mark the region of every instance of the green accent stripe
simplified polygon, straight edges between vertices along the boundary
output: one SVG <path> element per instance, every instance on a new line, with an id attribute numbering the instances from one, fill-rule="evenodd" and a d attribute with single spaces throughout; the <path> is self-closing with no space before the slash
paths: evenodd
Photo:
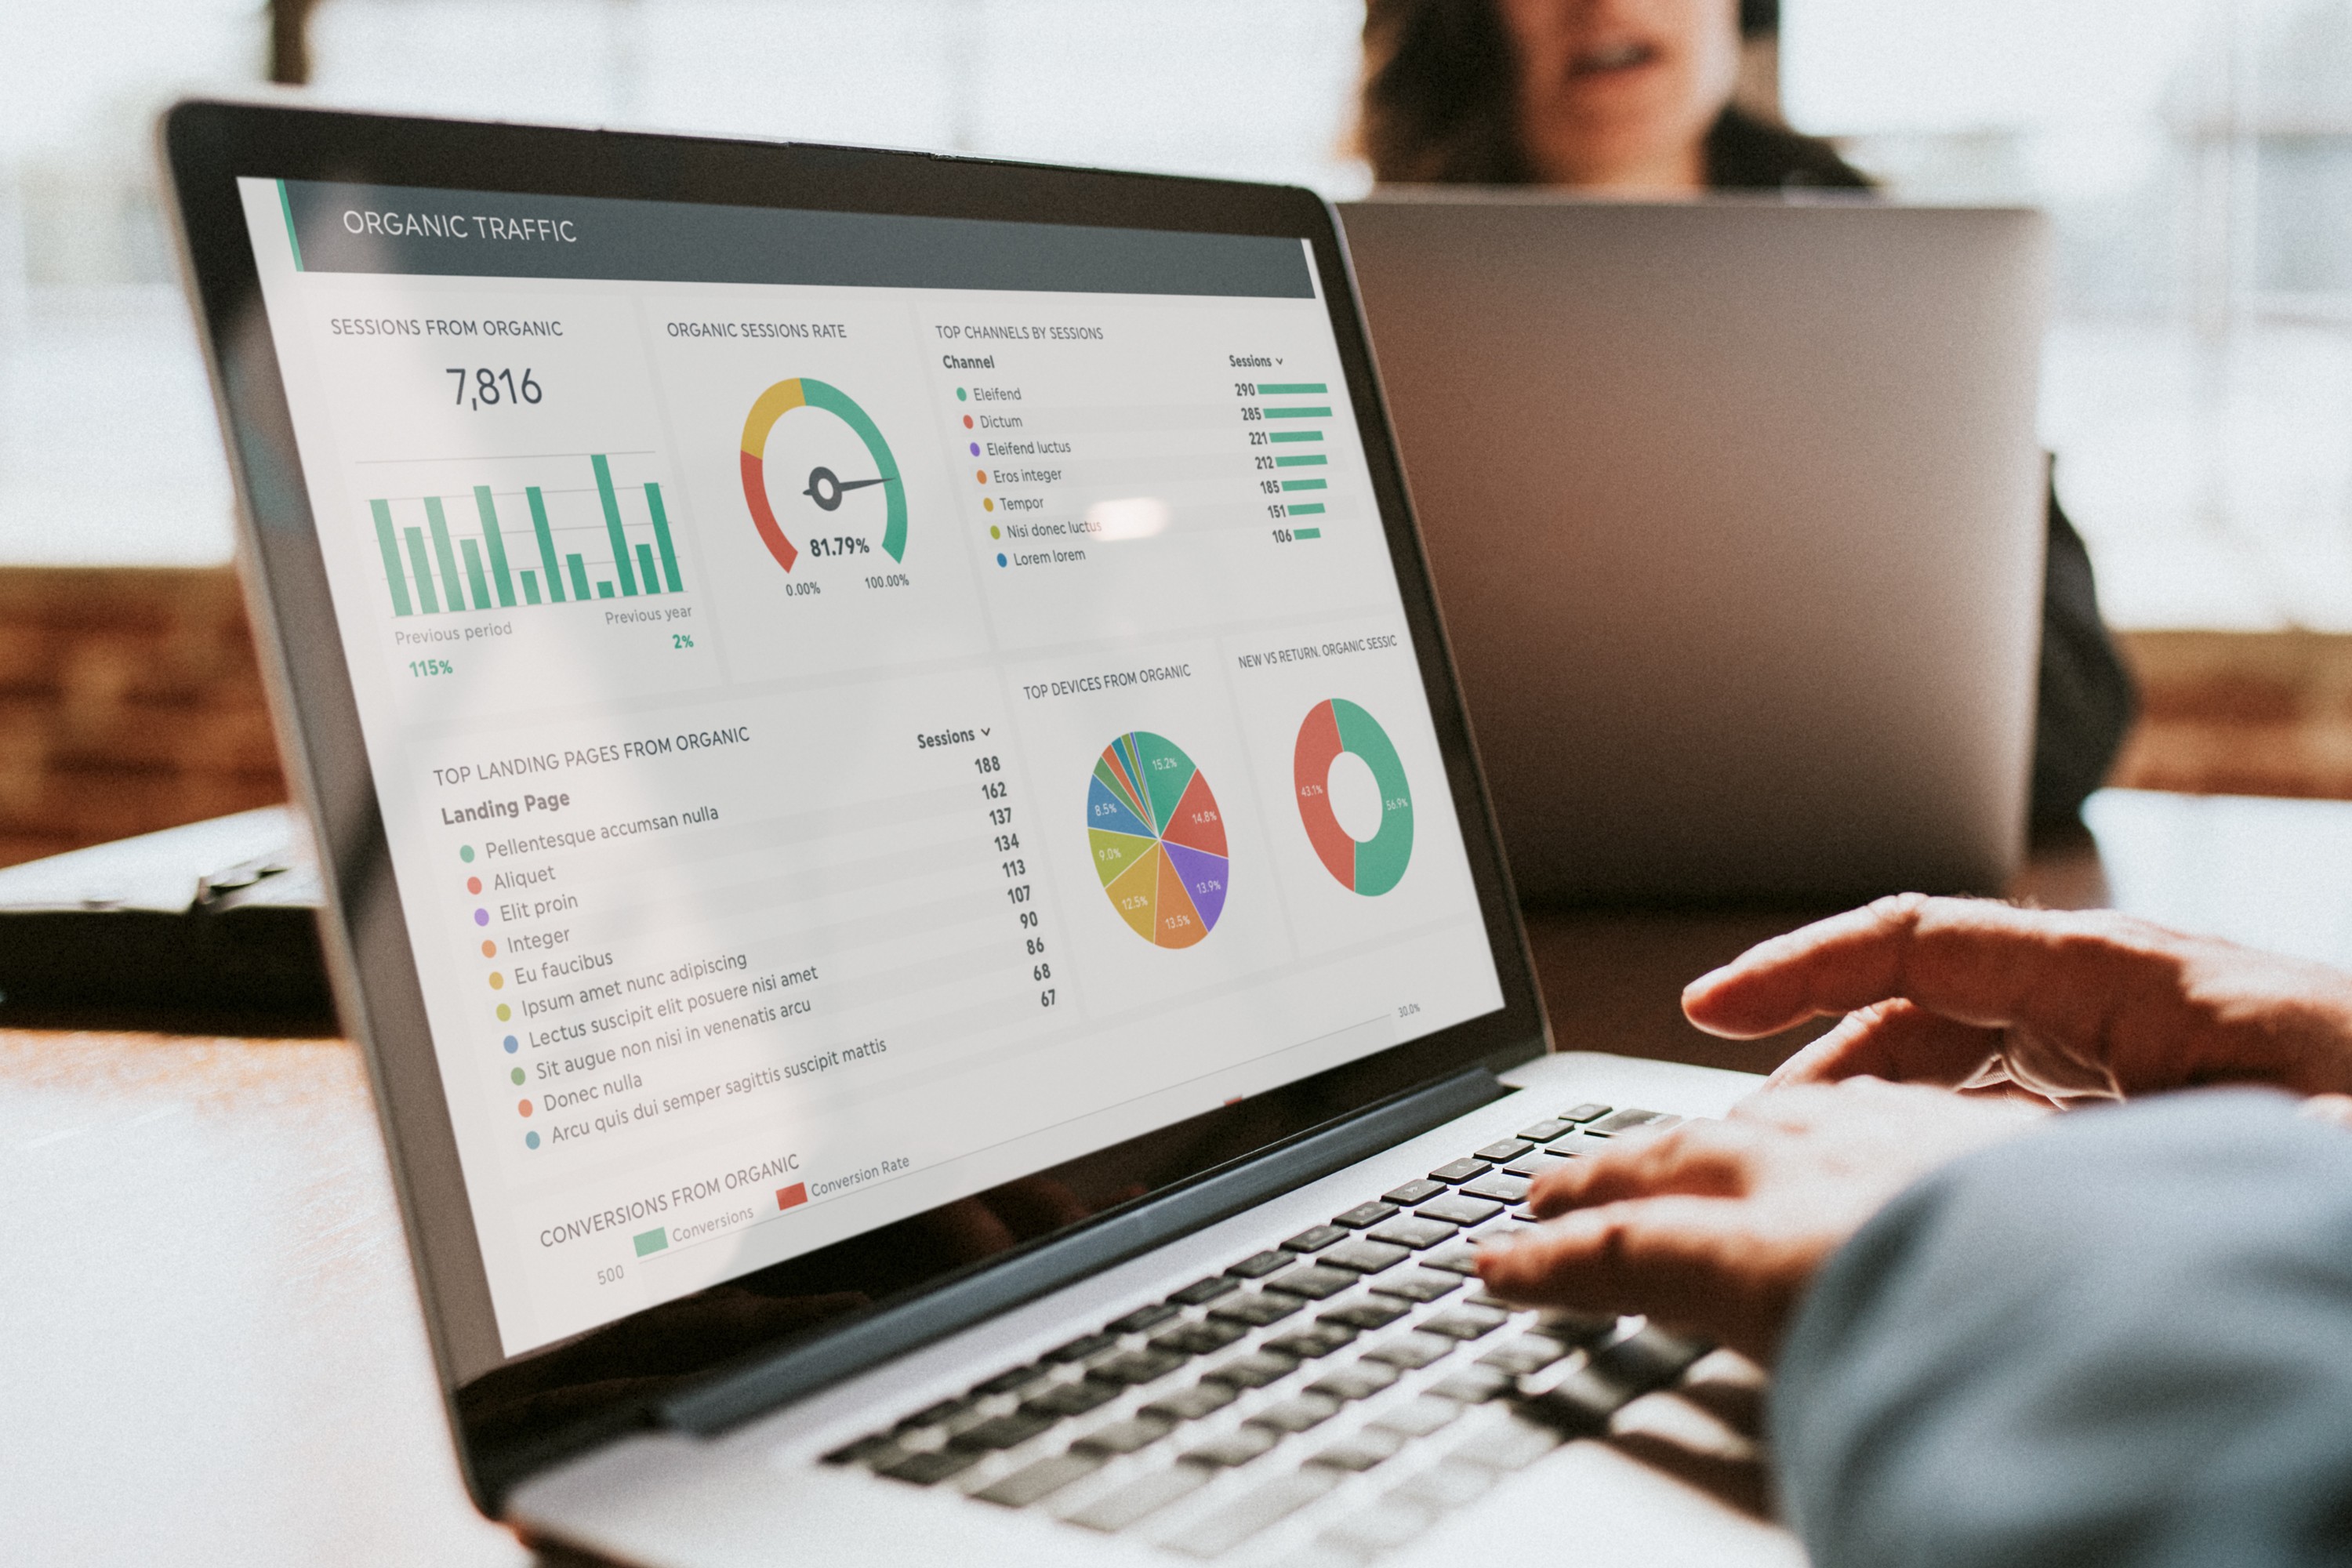
<path id="1" fill-rule="evenodd" d="M 286 182 L 281 179 L 275 182 L 279 196 L 294 265 L 298 272 L 305 269 L 299 237 L 290 206 L 290 201 Z"/>

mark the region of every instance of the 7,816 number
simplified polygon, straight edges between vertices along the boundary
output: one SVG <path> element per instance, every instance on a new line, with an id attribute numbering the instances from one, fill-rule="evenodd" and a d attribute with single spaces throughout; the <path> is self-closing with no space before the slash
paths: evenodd
<path id="1" fill-rule="evenodd" d="M 543 390 L 534 379 L 530 367 L 525 366 L 519 375 L 511 369 L 446 367 L 445 373 L 456 378 L 455 405 L 476 410 L 520 404 L 538 405 L 543 398 Z"/>

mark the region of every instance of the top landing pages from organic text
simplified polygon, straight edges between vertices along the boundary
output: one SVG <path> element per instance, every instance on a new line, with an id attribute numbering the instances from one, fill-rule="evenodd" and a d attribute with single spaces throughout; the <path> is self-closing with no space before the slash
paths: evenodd
<path id="1" fill-rule="evenodd" d="M 1499 1007 L 1500 989 L 1325 305 L 1301 241 L 243 180 L 244 204 L 504 1347 L 520 1352 Z"/>

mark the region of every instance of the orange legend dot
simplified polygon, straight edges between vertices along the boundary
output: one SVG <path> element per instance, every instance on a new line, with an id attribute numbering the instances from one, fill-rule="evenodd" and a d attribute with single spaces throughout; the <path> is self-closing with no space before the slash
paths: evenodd
<path id="1" fill-rule="evenodd" d="M 532 1113 L 532 1108 L 530 1100 L 527 1098 L 518 1101 L 518 1110 L 520 1117 L 529 1118 Z"/>
<path id="2" fill-rule="evenodd" d="M 468 878 L 467 883 L 467 888 L 469 894 L 478 895 L 482 889 L 482 885 L 479 878 Z"/>
<path id="3" fill-rule="evenodd" d="M 977 482 L 984 485 L 987 481 L 987 476 L 984 470 L 976 470 L 975 478 Z"/>
<path id="4" fill-rule="evenodd" d="M 481 945 L 482 953 L 486 958 L 494 956 L 496 952 L 496 945 L 494 941 L 485 940 Z"/>
<path id="5" fill-rule="evenodd" d="M 505 983 L 505 978 L 501 973 L 493 971 L 488 978 L 490 987 L 494 990 L 503 989 Z"/>

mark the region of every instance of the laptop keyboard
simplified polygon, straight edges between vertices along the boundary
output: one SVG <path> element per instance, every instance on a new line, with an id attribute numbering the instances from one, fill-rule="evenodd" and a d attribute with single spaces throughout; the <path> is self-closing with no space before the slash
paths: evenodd
<path id="1" fill-rule="evenodd" d="M 1680 1119 L 1659 1112 L 1583 1103 L 1403 1184 L 1049 1352 L 827 1455 L 824 1461 L 1007 1509 L 1032 1509 L 1096 1532 L 1131 1532 L 1176 1552 L 1208 1560 L 1234 1552 L 1345 1488 L 1350 1499 L 1307 1544 L 1309 1562 L 1370 1562 L 1572 1437 L 1601 1433 L 1619 1406 L 1675 1382 L 1707 1350 L 1632 1319 L 1518 1310 L 1480 1289 L 1472 1263 L 1475 1238 L 1533 1218 L 1521 1205 L 1533 1175 L 1624 1131 L 1663 1130 Z"/>

